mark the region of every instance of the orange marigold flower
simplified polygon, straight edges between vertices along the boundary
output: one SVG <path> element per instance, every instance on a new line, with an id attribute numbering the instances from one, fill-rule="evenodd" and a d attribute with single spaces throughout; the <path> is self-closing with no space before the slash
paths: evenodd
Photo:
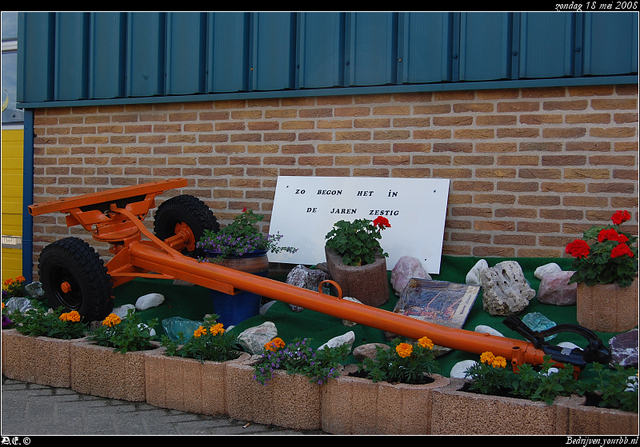
<path id="1" fill-rule="evenodd" d="M 491 365 L 495 368 L 505 368 L 506 366 L 506 360 L 504 357 L 500 356 L 496 356 L 491 363 Z"/>
<path id="2" fill-rule="evenodd" d="M 419 345 L 422 347 L 430 349 L 433 349 L 434 345 L 434 343 L 426 336 L 421 338 L 418 341 Z"/>
<path id="3" fill-rule="evenodd" d="M 209 332 L 210 334 L 215 336 L 216 335 L 224 333 L 223 325 L 222 323 L 218 323 L 210 327 Z"/>
<path id="4" fill-rule="evenodd" d="M 480 361 L 483 363 L 490 364 L 494 362 L 495 357 L 493 353 L 489 351 L 485 351 L 487 352 L 483 352 L 480 357 Z"/>
<path id="5" fill-rule="evenodd" d="M 103 321 L 102 325 L 110 327 L 112 327 L 120 323 L 121 321 L 120 317 L 119 317 L 115 314 L 112 313 L 106 317 Z"/>
<path id="6" fill-rule="evenodd" d="M 413 345 L 406 343 L 401 343 L 396 346 L 396 351 L 399 356 L 403 358 L 409 357 L 412 353 L 413 349 Z"/>
<path id="7" fill-rule="evenodd" d="M 280 338 L 276 337 L 264 345 L 264 348 L 268 351 L 276 351 L 276 350 L 284 347 L 285 345 L 284 341 Z"/>
<path id="8" fill-rule="evenodd" d="M 79 313 L 76 311 L 72 311 L 67 313 L 63 313 L 59 316 L 59 320 L 64 321 L 76 322 L 80 322 L 81 317 Z"/>
<path id="9" fill-rule="evenodd" d="M 199 326 L 194 332 L 194 337 L 197 338 L 198 338 L 203 335 L 206 335 L 207 331 L 203 326 Z"/>

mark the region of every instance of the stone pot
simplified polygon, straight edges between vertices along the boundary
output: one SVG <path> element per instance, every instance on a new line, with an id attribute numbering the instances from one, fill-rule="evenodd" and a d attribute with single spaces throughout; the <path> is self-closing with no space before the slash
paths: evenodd
<path id="1" fill-rule="evenodd" d="M 137 402 L 146 401 L 145 368 L 146 354 L 152 350 L 142 351 L 130 351 L 125 353 L 115 352 L 114 348 L 101 346 L 86 340 L 71 344 L 71 389 L 79 393 L 115 399 Z M 159 343 L 153 342 L 154 350 L 161 349 Z"/>
<path id="2" fill-rule="evenodd" d="M 160 349 L 146 352 L 145 368 L 146 402 L 150 405 L 198 414 L 215 415 L 223 415 L 227 413 L 226 402 L 226 366 L 229 362 L 240 361 L 249 357 L 246 353 L 237 359 L 225 362 L 201 361 L 194 359 L 177 356 L 167 356 L 165 347 Z"/>
<path id="3" fill-rule="evenodd" d="M 364 304 L 376 307 L 380 306 L 388 301 L 389 297 L 389 283 L 386 265 L 386 258 L 382 256 L 377 256 L 374 263 L 362 266 L 348 266 L 343 264 L 342 259 L 333 249 L 325 246 L 325 252 L 327 263 L 327 269 L 332 279 L 341 287 L 343 297 L 352 297 L 357 299 Z"/>
<path id="4" fill-rule="evenodd" d="M 226 369 L 227 405 L 227 412 L 230 417 L 240 420 L 252 421 L 257 423 L 303 430 L 315 430 L 321 428 L 321 389 L 321 385 L 310 382 L 308 377 L 298 374 L 288 374 L 287 371 L 279 370 L 274 371 L 274 377 L 264 386 L 254 379 L 254 373 L 253 360 L 244 362 L 240 361 L 228 362 Z"/>
<path id="5" fill-rule="evenodd" d="M 579 283 L 577 289 L 577 320 L 579 324 L 591 330 L 599 332 L 622 332 L 630 330 L 638 325 L 638 282 L 637 277 L 629 287 L 620 287 L 615 284 L 599 284 L 592 286 L 588 286 L 583 283 Z"/>
<path id="6" fill-rule="evenodd" d="M 450 379 L 436 374 L 432 376 L 434 381 L 427 384 L 414 385 L 397 383 L 379 382 L 375 383 L 369 379 L 351 376 L 344 374 L 328 381 L 322 388 L 322 431 L 333 434 L 385 434 L 420 435 L 431 434 L 431 420 L 434 415 L 432 409 L 432 394 L 434 390 L 446 386 L 450 383 Z"/>
<path id="7" fill-rule="evenodd" d="M 71 345 L 84 339 L 67 340 L 40 336 L 36 337 L 21 334 L 15 329 L 4 329 L 2 333 L 2 374 L 11 379 L 48 386 L 68 388 L 71 386 Z"/>

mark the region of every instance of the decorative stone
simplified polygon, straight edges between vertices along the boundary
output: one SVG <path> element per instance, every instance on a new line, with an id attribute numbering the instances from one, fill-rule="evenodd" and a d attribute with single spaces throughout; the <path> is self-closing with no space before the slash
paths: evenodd
<path id="1" fill-rule="evenodd" d="M 342 335 L 335 337 L 331 339 L 326 343 L 320 346 L 317 350 L 321 350 L 326 347 L 333 348 L 338 347 L 344 344 L 349 344 L 349 349 L 351 352 L 351 348 L 355 340 L 355 334 L 352 330 Z"/>
<path id="2" fill-rule="evenodd" d="M 638 329 L 633 329 L 630 331 L 619 334 L 613 337 L 608 341 L 611 348 L 612 357 L 611 364 L 619 364 L 624 367 L 638 367 Z"/>
<path id="3" fill-rule="evenodd" d="M 486 325 L 477 325 L 474 331 L 480 333 L 487 333 L 491 335 L 502 337 L 504 337 L 504 335 L 500 332 L 490 326 Z"/>
<path id="4" fill-rule="evenodd" d="M 165 300 L 164 296 L 158 293 L 150 293 L 143 296 L 139 297 L 136 303 L 135 308 L 141 311 L 144 310 L 161 305 Z"/>
<path id="5" fill-rule="evenodd" d="M 543 277 L 548 274 L 561 272 L 562 268 L 556 263 L 549 263 L 538 267 L 534 272 L 534 276 L 538 279 L 542 280 Z"/>
<path id="6" fill-rule="evenodd" d="M 287 276 L 286 283 L 292 285 L 311 290 L 318 291 L 319 284 L 323 281 L 330 279 L 330 275 L 325 271 L 317 269 L 310 269 L 300 264 L 292 269 Z M 305 309 L 303 307 L 289 304 L 289 307 L 295 312 L 299 312 Z"/>
<path id="7" fill-rule="evenodd" d="M 547 273 L 542 277 L 538 292 L 538 300 L 540 303 L 560 306 L 575 305 L 577 297 L 577 283 L 568 284 L 568 282 L 575 272 L 571 271 L 561 271 L 557 272 Z"/>
<path id="8" fill-rule="evenodd" d="M 121 318 L 125 318 L 127 315 L 129 310 L 133 310 L 134 311 L 136 310 L 136 306 L 131 304 L 124 304 L 124 305 L 114 308 L 111 312 Z"/>
<path id="9" fill-rule="evenodd" d="M 397 262 L 391 272 L 390 282 L 396 294 L 400 295 L 411 278 L 430 279 L 432 278 L 423 267 L 421 261 L 415 257 L 407 256 L 402 256 Z"/>
<path id="10" fill-rule="evenodd" d="M 29 296 L 30 297 L 34 299 L 44 299 L 45 297 L 45 292 L 42 286 L 41 282 L 35 281 L 25 286 L 25 291 Z"/>
<path id="11" fill-rule="evenodd" d="M 273 322 L 267 321 L 258 326 L 246 329 L 238 337 L 238 341 L 246 350 L 249 354 L 261 354 L 264 350 L 264 345 L 276 337 L 278 333 L 275 325 Z"/>
<path id="12" fill-rule="evenodd" d="M 477 364 L 477 362 L 473 360 L 464 360 L 457 363 L 453 366 L 449 375 L 450 378 L 465 379 L 470 377 L 466 373 L 467 370 Z"/>
<path id="13" fill-rule="evenodd" d="M 538 332 L 546 330 L 557 325 L 552 321 L 542 314 L 538 312 L 533 312 L 529 313 L 522 318 L 522 322 L 524 323 L 531 329 Z M 546 341 L 550 340 L 556 337 L 558 334 L 554 334 L 545 338 Z"/>
<path id="14" fill-rule="evenodd" d="M 528 306 L 529 302 L 536 294 L 535 290 L 531 288 L 524 275 L 521 266 L 515 261 L 503 261 L 490 268 L 481 271 L 479 275 L 483 290 L 483 309 L 491 315 L 498 315 L 505 316 L 519 313 Z"/>
<path id="15" fill-rule="evenodd" d="M 481 285 L 480 277 L 480 273 L 488 268 L 488 264 L 486 260 L 480 259 L 474 266 L 471 270 L 467 273 L 465 282 L 469 285 Z"/>
<path id="16" fill-rule="evenodd" d="M 380 347 L 384 349 L 390 349 L 389 345 L 381 343 L 368 343 L 359 346 L 353 349 L 353 355 L 355 359 L 361 362 L 366 358 L 375 359 L 377 355 L 377 347 Z"/>

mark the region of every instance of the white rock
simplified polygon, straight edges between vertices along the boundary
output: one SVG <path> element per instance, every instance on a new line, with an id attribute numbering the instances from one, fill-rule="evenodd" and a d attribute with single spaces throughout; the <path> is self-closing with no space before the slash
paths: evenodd
<path id="1" fill-rule="evenodd" d="M 343 326 L 352 327 L 358 324 L 354 322 L 344 319 L 343 318 L 342 323 Z M 346 296 L 341 299 L 357 303 L 362 304 L 362 302 L 355 298 Z"/>
<path id="2" fill-rule="evenodd" d="M 491 327 L 486 325 L 477 325 L 474 331 L 480 333 L 488 333 L 495 336 L 504 337 L 504 335 L 498 331 Z"/>
<path id="3" fill-rule="evenodd" d="M 476 365 L 478 363 L 473 360 L 465 360 L 457 363 L 452 367 L 450 374 L 450 378 L 464 379 L 469 377 L 465 372 L 471 367 Z"/>
<path id="4" fill-rule="evenodd" d="M 576 348 L 581 349 L 579 346 L 571 342 L 561 342 L 557 344 L 557 346 L 565 348 L 574 349 Z"/>
<path id="5" fill-rule="evenodd" d="M 264 345 L 277 336 L 278 332 L 274 322 L 267 321 L 260 325 L 247 329 L 238 336 L 239 343 L 251 354 L 261 354 L 264 350 Z"/>
<path id="6" fill-rule="evenodd" d="M 319 347 L 318 350 L 324 349 L 326 347 L 331 347 L 331 348 L 340 346 L 344 344 L 348 344 L 350 351 L 355 339 L 355 334 L 352 330 L 340 336 L 331 339 L 326 343 Z"/>
<path id="7" fill-rule="evenodd" d="M 136 308 L 137 307 L 132 304 L 127 304 L 123 305 L 113 309 L 112 312 L 113 313 L 122 319 L 126 317 L 129 310 L 134 310 L 134 312 Z"/>
<path id="8" fill-rule="evenodd" d="M 156 307 L 163 303 L 165 299 L 164 296 L 158 293 L 149 293 L 149 294 L 139 297 L 135 304 L 136 309 L 141 310 L 145 310 L 154 307 Z"/>
<path id="9" fill-rule="evenodd" d="M 488 264 L 486 260 L 480 259 L 474 266 L 471 270 L 467 273 L 465 282 L 469 285 L 481 285 L 481 281 L 479 276 L 480 272 L 488 268 Z"/>
<path id="10" fill-rule="evenodd" d="M 534 276 L 538 279 L 542 280 L 543 277 L 548 274 L 553 273 L 557 273 L 562 271 L 561 267 L 556 263 L 549 263 L 538 267 L 534 272 Z"/>

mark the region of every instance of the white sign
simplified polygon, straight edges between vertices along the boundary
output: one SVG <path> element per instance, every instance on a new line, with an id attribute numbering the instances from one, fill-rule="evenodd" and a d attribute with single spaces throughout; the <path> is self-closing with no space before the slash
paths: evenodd
<path id="1" fill-rule="evenodd" d="M 312 265 L 325 261 L 325 236 L 332 229 L 335 222 L 342 220 L 368 219 L 373 220 L 379 216 L 385 216 L 392 226 L 382 231 L 381 246 L 389 255 L 386 266 L 390 271 L 401 256 L 411 256 L 421 260 L 424 268 L 429 273 L 439 274 L 450 180 L 445 179 L 356 178 L 280 176 L 277 183 L 269 233 L 283 235 L 279 245 L 299 248 L 296 253 L 268 254 L 271 262 Z"/>

